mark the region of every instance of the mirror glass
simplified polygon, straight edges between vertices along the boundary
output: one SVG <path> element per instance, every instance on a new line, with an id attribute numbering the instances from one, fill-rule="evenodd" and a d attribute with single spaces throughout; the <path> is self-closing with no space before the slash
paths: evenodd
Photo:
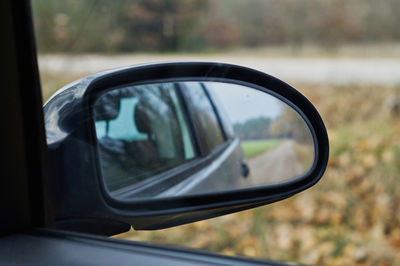
<path id="1" fill-rule="evenodd" d="M 277 184 L 300 178 L 311 168 L 315 158 L 314 140 L 306 122 L 293 108 L 275 96 L 250 87 L 229 83 L 210 81 L 181 81 L 139 85 L 130 85 L 109 89 L 98 98 L 93 107 L 93 115 L 97 139 L 100 167 L 106 188 L 113 197 L 125 199 L 168 197 L 199 194 Z"/>

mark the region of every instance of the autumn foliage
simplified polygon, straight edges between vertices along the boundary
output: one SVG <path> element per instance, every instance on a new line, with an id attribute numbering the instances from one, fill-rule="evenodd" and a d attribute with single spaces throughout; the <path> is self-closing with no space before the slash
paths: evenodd
<path id="1" fill-rule="evenodd" d="M 356 264 L 395 265 L 400 263 L 400 221 L 399 208 L 400 198 L 399 165 L 398 160 L 400 153 L 400 115 L 395 104 L 399 96 L 397 87 L 367 86 L 309 86 L 300 84 L 296 86 L 316 105 L 326 123 L 330 140 L 330 159 L 328 168 L 322 180 L 312 188 L 289 199 L 268 206 L 182 226 L 153 232 L 138 232 L 132 231 L 119 237 L 129 239 L 162 243 L 205 249 L 231 255 L 242 255 L 313 264 L 338 265 L 351 265 Z"/>

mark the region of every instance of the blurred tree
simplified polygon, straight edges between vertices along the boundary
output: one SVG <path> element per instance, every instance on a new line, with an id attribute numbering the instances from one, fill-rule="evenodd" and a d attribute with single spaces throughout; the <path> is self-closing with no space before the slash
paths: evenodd
<path id="1" fill-rule="evenodd" d="M 288 138 L 293 139 L 297 142 L 302 143 L 312 143 L 312 138 L 308 127 L 306 123 L 302 117 L 290 107 L 282 104 L 282 108 L 283 110 L 280 116 L 273 121 L 270 126 L 269 131 L 270 135 L 275 138 Z"/>
<path id="2" fill-rule="evenodd" d="M 119 2 L 114 2 L 102 0 L 81 1 L 73 0 L 58 1 L 50 0 L 36 0 L 33 6 L 39 51 L 54 52 L 121 52 L 144 51 L 176 51 L 180 49 L 184 49 L 188 38 L 193 38 L 190 34 L 195 26 L 202 20 L 202 12 L 206 11 L 210 5 L 208 1 L 198 0 L 181 1 L 177 0 L 134 0 Z"/>
<path id="3" fill-rule="evenodd" d="M 261 117 L 257 118 L 249 119 L 241 123 L 237 123 L 233 126 L 235 131 L 239 136 L 242 140 L 255 140 L 266 139 L 270 138 L 270 130 L 269 130 L 271 122 L 272 122 L 271 118 L 264 117 Z"/>
<path id="4" fill-rule="evenodd" d="M 287 44 L 298 50 L 303 44 L 314 44 L 329 48 L 336 47 L 346 43 L 369 42 L 400 42 L 400 32 L 398 28 L 400 21 L 400 1 L 394 0 L 379 1 L 369 0 L 355 0 L 351 1 L 341 0 L 332 1 L 320 0 L 133 0 L 117 1 L 95 0 L 33 0 L 34 21 L 39 52 L 99 52 L 172 51 L 185 51 L 218 50 L 237 47 L 252 47 Z"/>

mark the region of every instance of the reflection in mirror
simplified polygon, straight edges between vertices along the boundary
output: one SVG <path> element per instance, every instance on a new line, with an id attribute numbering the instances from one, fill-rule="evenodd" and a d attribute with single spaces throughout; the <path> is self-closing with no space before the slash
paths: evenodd
<path id="1" fill-rule="evenodd" d="M 199 194 L 277 184 L 300 178 L 310 169 L 314 161 L 314 141 L 308 126 L 302 117 L 291 107 L 276 97 L 251 87 L 223 82 L 197 81 L 184 81 L 119 87 L 109 90 L 101 95 L 94 104 L 93 110 L 102 177 L 107 189 L 113 197 L 133 200 L 139 198 L 168 197 Z"/>

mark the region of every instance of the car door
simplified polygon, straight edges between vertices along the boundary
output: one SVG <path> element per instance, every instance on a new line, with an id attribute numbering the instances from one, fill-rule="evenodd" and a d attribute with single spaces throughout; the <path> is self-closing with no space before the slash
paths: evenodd
<path id="1" fill-rule="evenodd" d="M 207 176 L 195 178 L 187 188 L 193 187 L 193 191 L 199 192 L 203 191 L 206 192 L 215 189 L 225 189 L 241 187 L 246 187 L 241 183 L 245 182 L 246 174 L 242 168 L 245 159 L 243 151 L 240 145 L 240 139 L 233 131 L 232 125 L 224 115 L 223 104 L 215 105 L 216 96 L 211 94 L 204 82 L 189 82 L 182 85 L 181 91 L 188 103 L 189 112 L 192 118 L 200 146 L 202 155 L 210 168 L 213 166 L 212 173 Z"/>

